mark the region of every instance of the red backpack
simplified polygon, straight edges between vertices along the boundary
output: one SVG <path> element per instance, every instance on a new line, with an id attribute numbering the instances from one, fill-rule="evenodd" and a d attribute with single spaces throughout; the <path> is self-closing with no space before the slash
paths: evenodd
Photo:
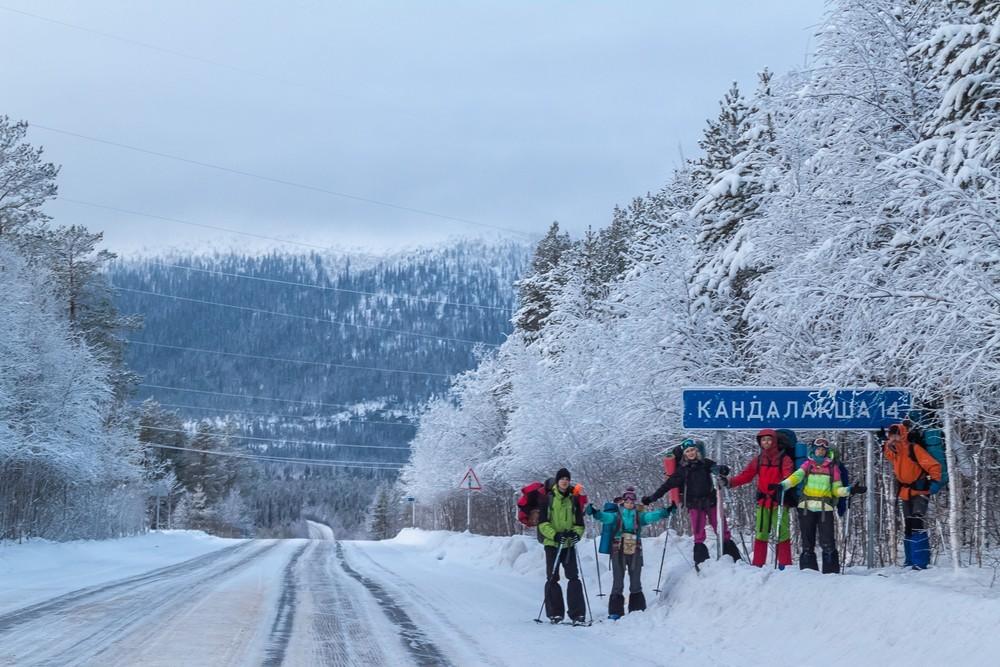
<path id="1" fill-rule="evenodd" d="M 518 510 L 517 517 L 522 524 L 528 527 L 537 527 L 542 509 L 548 501 L 547 489 L 554 483 L 551 478 L 543 482 L 532 482 L 522 488 L 517 503 Z M 586 507 L 588 499 L 581 484 L 571 483 L 571 492 L 575 497 L 582 512 Z"/>

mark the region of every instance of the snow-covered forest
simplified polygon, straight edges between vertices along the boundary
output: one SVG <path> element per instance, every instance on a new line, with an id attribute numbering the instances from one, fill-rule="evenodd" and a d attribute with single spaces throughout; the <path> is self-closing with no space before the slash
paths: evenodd
<path id="1" fill-rule="evenodd" d="M 651 491 L 662 479 L 659 454 L 682 439 L 680 389 L 687 386 L 904 386 L 947 427 L 952 489 L 934 497 L 931 527 L 937 553 L 954 554 L 945 536 L 954 524 L 963 562 L 980 562 L 1000 537 L 1000 177 L 1000 1 L 834 0 L 817 32 L 815 51 L 804 69 L 783 73 L 761 72 L 755 90 L 728 89 L 705 127 L 700 154 L 685 161 L 661 188 L 615 210 L 607 227 L 573 240 L 554 224 L 536 248 L 530 273 L 519 282 L 520 302 L 514 333 L 499 350 L 456 379 L 449 395 L 426 406 L 401 483 L 418 501 L 418 524 L 465 528 L 465 497 L 455 488 L 468 466 L 475 466 L 487 490 L 473 498 L 475 530 L 502 534 L 516 530 L 511 505 L 516 488 L 566 467 L 602 502 L 629 484 Z M 880 463 L 876 486 L 881 562 L 895 562 L 895 528 L 899 523 L 889 467 Z M 751 432 L 726 435 L 723 462 L 742 467 L 756 449 Z M 864 469 L 862 433 L 838 433 L 834 437 L 856 474 Z M 733 519 L 743 527 L 752 521 L 752 489 L 733 492 Z M 847 557 L 857 563 L 864 525 L 854 522 Z"/>

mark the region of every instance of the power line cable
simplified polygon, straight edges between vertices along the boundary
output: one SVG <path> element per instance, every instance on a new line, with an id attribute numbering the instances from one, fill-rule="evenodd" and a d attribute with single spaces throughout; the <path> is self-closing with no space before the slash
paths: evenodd
<path id="1" fill-rule="evenodd" d="M 164 47 L 111 33 L 101 31 L 65 21 L 52 18 L 1 5 L 0 10 L 68 28 L 84 32 L 161 53 L 223 68 L 263 79 L 268 79 L 291 85 L 302 86 L 306 85 L 294 81 L 261 73 L 250 69 L 244 68 L 192 54 Z"/>
<path id="2" fill-rule="evenodd" d="M 434 305 L 441 305 L 501 311 L 505 313 L 512 313 L 512 309 L 504 307 L 440 300 L 398 293 L 374 292 L 327 286 L 323 285 L 283 280 L 188 266 L 168 263 L 155 260 L 141 260 L 147 263 L 165 268 L 169 268 L 262 282 L 338 292 L 382 298 L 387 298 L 422 302 Z"/>
<path id="3" fill-rule="evenodd" d="M 416 428 L 416 424 L 408 422 L 394 422 L 351 418 L 337 419 L 328 414 L 320 415 L 300 415 L 276 413 L 269 413 L 241 410 L 229 410 L 222 408 L 171 403 L 157 402 L 159 406 L 170 408 L 196 410 L 208 411 L 237 416 L 253 416 L 285 419 L 318 420 L 326 419 L 339 423 L 346 421 L 365 425 L 369 424 L 395 426 L 411 428 Z"/>
<path id="4" fill-rule="evenodd" d="M 406 335 L 466 344 L 499 347 L 499 345 L 482 341 L 449 337 L 394 329 L 372 325 L 359 324 L 336 320 L 285 313 L 198 299 L 167 294 L 157 292 L 110 285 L 113 289 L 121 291 L 165 298 L 181 301 L 222 307 L 246 312 L 257 313 L 297 320 L 367 329 L 400 335 Z"/>
<path id="5" fill-rule="evenodd" d="M 345 408 L 349 410 L 354 410 L 358 408 L 358 404 L 345 404 L 331 403 L 316 401 L 308 401 L 240 394 L 176 387 L 147 383 L 139 383 L 138 386 L 148 388 L 182 392 L 212 395 L 245 399 L 270 401 L 304 405 L 312 407 L 330 407 Z"/>
<path id="6" fill-rule="evenodd" d="M 398 471 L 404 464 L 369 465 L 365 462 L 358 463 L 338 462 L 319 459 L 304 459 L 247 454 L 236 452 L 227 452 L 216 450 L 205 450 L 181 447 L 148 442 L 143 442 L 142 446 L 159 449 L 193 452 L 199 454 L 211 455 L 279 463 L 289 463 L 307 465 L 318 467 L 351 468 Z"/>
<path id="7" fill-rule="evenodd" d="M 529 238 L 530 234 L 520 230 L 484 223 L 466 218 L 448 215 L 338 191 L 318 186 L 310 185 L 251 172 L 144 148 L 40 124 L 32 123 L 31 127 L 59 134 L 149 155 L 193 165 L 299 189 L 315 192 L 405 212 L 487 228 L 495 229 Z"/>
<path id="8" fill-rule="evenodd" d="M 360 366 L 334 363 L 292 359 L 248 354 L 179 346 L 125 339 L 126 343 L 174 350 L 204 353 L 241 358 L 257 359 L 287 363 L 293 363 L 331 368 L 340 368 L 352 370 L 358 370 L 389 373 L 395 373 L 450 378 L 450 374 L 421 371 Z"/>
<path id="9" fill-rule="evenodd" d="M 409 447 L 401 446 L 357 445 L 324 442 L 320 441 L 311 441 L 250 436 L 226 433 L 205 432 L 198 435 L 208 435 L 220 437 L 230 437 L 253 441 L 287 444 L 301 444 L 328 447 L 342 447 L 372 449 L 393 450 L 404 450 L 409 451 Z M 149 426 L 143 426 L 140 428 L 165 432 L 186 433 L 191 434 L 188 431 Z"/>

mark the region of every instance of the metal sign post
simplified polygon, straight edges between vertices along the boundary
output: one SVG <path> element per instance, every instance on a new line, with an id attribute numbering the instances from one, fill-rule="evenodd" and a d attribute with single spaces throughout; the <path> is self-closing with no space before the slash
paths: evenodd
<path id="1" fill-rule="evenodd" d="M 874 484 L 875 480 L 874 474 L 875 468 L 875 440 L 873 432 L 869 431 L 866 434 L 866 485 L 868 489 L 865 500 L 866 522 L 866 553 L 865 557 L 867 569 L 875 568 L 875 549 L 876 525 Z"/>
<path id="2" fill-rule="evenodd" d="M 459 488 L 465 488 L 467 492 L 467 532 L 471 532 L 471 493 L 474 491 L 482 491 L 482 486 L 473 468 L 469 467 L 465 475 L 459 485 Z"/>
<path id="3" fill-rule="evenodd" d="M 416 498 L 412 496 L 408 496 L 404 499 L 411 505 L 411 527 L 415 528 L 415 506 Z"/>

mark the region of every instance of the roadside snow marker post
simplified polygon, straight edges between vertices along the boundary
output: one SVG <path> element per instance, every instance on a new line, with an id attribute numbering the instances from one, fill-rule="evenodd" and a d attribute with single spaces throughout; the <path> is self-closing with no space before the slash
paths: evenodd
<path id="1" fill-rule="evenodd" d="M 869 490 L 865 495 L 866 527 L 866 551 L 865 558 L 867 569 L 875 568 L 875 545 L 876 529 L 875 496 L 874 490 L 875 480 L 874 476 L 875 468 L 875 439 L 873 431 L 866 431 L 866 484 Z"/>
<path id="2" fill-rule="evenodd" d="M 471 533 L 471 493 L 474 491 L 481 491 L 483 488 L 478 477 L 472 467 L 469 467 L 462 480 L 459 485 L 459 488 L 465 488 L 467 492 L 467 532 Z"/>
<path id="3" fill-rule="evenodd" d="M 411 527 L 415 529 L 415 510 L 416 498 L 412 496 L 407 496 L 404 501 L 408 502 L 411 506 Z"/>

